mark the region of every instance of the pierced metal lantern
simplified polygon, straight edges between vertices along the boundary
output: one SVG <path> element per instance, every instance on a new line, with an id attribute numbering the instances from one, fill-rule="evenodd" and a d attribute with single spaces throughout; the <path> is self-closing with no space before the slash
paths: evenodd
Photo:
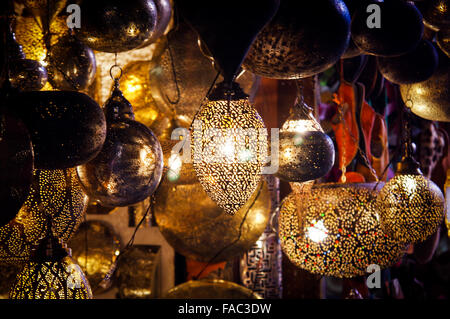
<path id="1" fill-rule="evenodd" d="M 376 196 L 378 191 L 374 190 L 376 183 L 360 184 L 316 184 L 299 199 L 293 192 L 283 202 L 279 217 L 279 235 L 283 251 L 294 264 L 314 274 L 344 278 L 349 278 L 366 274 L 367 265 L 376 264 L 383 268 L 387 267 L 396 262 L 402 255 L 404 246 L 389 238 L 381 229 L 376 202 Z"/>
<path id="2" fill-rule="evenodd" d="M 27 197 L 31 183 L 33 168 L 33 151 L 30 137 L 27 129 L 21 120 L 15 116 L 2 111 L 0 114 L 0 166 L 2 169 L 0 171 L 0 203 L 2 203 L 2 208 L 0 214 L 0 227 L 8 223 L 16 216 Z"/>
<path id="3" fill-rule="evenodd" d="M 94 293 L 98 293 L 104 291 L 99 285 L 115 264 L 114 264 L 120 251 L 120 243 L 119 238 L 114 232 L 112 228 L 107 224 L 103 222 L 90 220 L 81 224 L 76 232 L 67 243 L 72 248 L 72 255 L 74 260 L 81 268 L 88 279 Z"/>
<path id="4" fill-rule="evenodd" d="M 334 164 L 335 152 L 333 142 L 330 137 L 324 133 L 320 125 L 313 116 L 309 107 L 302 102 L 294 106 L 290 115 L 281 128 L 279 136 L 279 167 L 276 176 L 284 180 L 291 182 L 302 182 L 319 178 L 327 174 Z"/>
<path id="5" fill-rule="evenodd" d="M 296 79 L 308 77 L 321 72 L 332 66 L 346 50 L 350 39 L 350 18 L 348 9 L 342 0 L 316 0 L 314 1 L 280 1 L 280 6 L 275 16 L 257 36 L 250 49 L 243 64 L 243 68 L 263 77 L 282 79 Z"/>
<path id="6" fill-rule="evenodd" d="M 88 163 L 77 167 L 77 172 L 82 185 L 89 197 L 104 206 L 128 206 L 142 201 L 153 193 L 159 184 L 162 176 L 163 163 L 161 146 L 152 131 L 143 124 L 134 120 L 134 115 L 131 104 L 125 99 L 119 88 L 119 82 L 116 78 L 111 96 L 106 102 L 104 107 L 107 120 L 107 137 L 102 149 L 98 156 Z"/>
<path id="7" fill-rule="evenodd" d="M 52 219 L 53 230 L 56 235 L 63 240 L 66 241 L 72 236 L 82 221 L 88 202 L 88 198 L 82 189 L 76 175 L 75 169 L 69 169 L 65 170 L 34 170 L 33 176 L 33 180 L 29 194 L 24 204 L 15 219 L 14 219 L 6 225 L 0 228 L 0 263 L 22 263 L 28 261 L 30 257 L 32 247 L 47 229 L 46 216 L 50 215 Z"/>
<path id="8" fill-rule="evenodd" d="M 436 232 L 444 217 L 445 212 L 444 205 L 444 197 L 439 187 L 422 175 L 417 162 L 410 157 L 406 157 L 399 163 L 396 174 L 381 190 L 378 196 L 378 202 L 380 209 L 381 224 L 384 231 L 391 237 L 403 243 L 417 243 L 423 241 Z"/>
<path id="9" fill-rule="evenodd" d="M 106 123 L 104 114 L 98 104 L 86 94 L 74 91 L 31 91 L 29 92 L 22 92 L 11 98 L 11 103 L 15 103 L 23 121 L 29 129 L 33 146 L 35 158 L 35 167 L 39 169 L 63 169 L 83 164 L 91 160 L 99 153 L 106 138 Z"/>
<path id="10" fill-rule="evenodd" d="M 261 118 L 254 107 L 248 102 L 248 97 L 241 89 L 238 84 L 234 82 L 232 87 L 227 87 L 226 83 L 221 81 L 215 88 L 206 101 L 201 107 L 194 119 L 191 129 L 191 152 L 194 170 L 201 184 L 210 198 L 214 201 L 227 213 L 233 215 L 247 202 L 256 189 L 261 179 L 262 168 L 266 160 L 267 150 L 267 131 Z"/>
<path id="11" fill-rule="evenodd" d="M 400 85 L 400 90 L 402 98 L 404 102 L 411 101 L 411 111 L 418 116 L 429 120 L 436 121 L 450 122 L 450 59 L 442 54 L 439 57 L 439 64 L 437 69 L 429 79 L 422 82 L 417 83 Z"/>
<path id="12" fill-rule="evenodd" d="M 157 9 L 155 3 L 151 0 L 130 0 L 126 1 L 118 0 L 102 0 L 92 1 L 84 0 L 80 2 L 81 18 L 81 28 L 75 28 L 75 32 L 76 36 L 94 50 L 111 53 L 126 51 L 136 48 L 143 44 L 155 32 L 157 19 Z"/>
<path id="13" fill-rule="evenodd" d="M 43 239 L 36 248 L 31 259 L 17 276 L 15 282 L 11 288 L 9 297 L 12 299 L 92 299 L 93 297 L 89 283 L 79 265 L 75 263 L 71 256 L 70 250 L 55 237 L 50 236 Z"/>
<path id="14" fill-rule="evenodd" d="M 188 281 L 173 288 L 166 293 L 165 298 L 172 299 L 263 299 L 251 290 L 235 283 L 217 279 L 201 279 L 203 280 Z"/>
<path id="15" fill-rule="evenodd" d="M 50 47 L 46 60 L 49 80 L 53 88 L 61 90 L 85 90 L 94 81 L 96 70 L 96 60 L 93 50 L 69 33 L 68 35 L 59 38 L 58 42 Z"/>

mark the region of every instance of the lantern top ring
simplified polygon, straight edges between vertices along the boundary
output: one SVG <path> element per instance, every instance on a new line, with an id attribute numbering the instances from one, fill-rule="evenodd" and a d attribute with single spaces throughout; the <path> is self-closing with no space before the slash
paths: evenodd
<path id="1" fill-rule="evenodd" d="M 110 75 L 113 80 L 120 80 L 121 76 L 122 78 L 123 71 L 121 67 L 119 65 L 115 64 L 110 68 Z M 116 67 L 118 70 L 116 73 L 116 75 L 113 75 L 113 71 Z"/>

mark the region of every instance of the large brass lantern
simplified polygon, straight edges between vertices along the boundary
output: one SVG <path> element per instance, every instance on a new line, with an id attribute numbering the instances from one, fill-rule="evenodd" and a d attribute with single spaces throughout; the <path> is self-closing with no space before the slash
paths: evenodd
<path id="1" fill-rule="evenodd" d="M 408 243 L 415 243 L 423 241 L 436 232 L 444 217 L 445 212 L 444 205 L 444 198 L 442 193 L 438 186 L 423 176 L 420 171 L 418 163 L 411 158 L 404 158 L 398 167 L 396 175 L 383 187 L 378 196 L 378 202 L 380 206 L 381 222 L 384 231 L 393 238 L 401 242 Z"/>
<path id="2" fill-rule="evenodd" d="M 374 190 L 375 183 L 363 184 L 331 184 L 315 184 L 310 191 L 303 194 L 300 199 L 293 193 L 284 200 L 280 211 L 279 222 L 279 235 L 283 251 L 294 264 L 312 273 L 328 276 L 347 278 L 364 275 L 368 266 L 372 264 L 376 264 L 383 268 L 390 266 L 400 258 L 404 247 L 389 237 L 381 230 L 376 202 L 376 196 L 378 191 Z"/>
<path id="3" fill-rule="evenodd" d="M 191 130 L 191 151 L 193 162 L 193 166 L 201 184 L 210 198 L 214 200 L 225 212 L 233 215 L 245 204 L 256 189 L 261 179 L 262 168 L 266 159 L 267 147 L 267 131 L 261 118 L 254 107 L 249 103 L 247 95 L 243 93 L 238 84 L 234 82 L 231 88 L 222 81 L 212 92 L 195 117 Z"/>

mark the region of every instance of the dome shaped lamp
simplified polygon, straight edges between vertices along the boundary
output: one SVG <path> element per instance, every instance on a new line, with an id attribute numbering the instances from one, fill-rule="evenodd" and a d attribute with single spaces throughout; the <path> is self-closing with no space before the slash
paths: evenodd
<path id="1" fill-rule="evenodd" d="M 430 236 L 435 233 L 441 223 L 444 216 L 444 200 L 442 192 L 437 185 L 423 176 L 419 167 L 419 163 L 412 158 L 412 148 L 410 136 L 409 124 L 406 120 L 405 127 L 405 133 L 402 161 L 398 164 L 396 174 L 380 191 L 377 201 L 380 206 L 380 214 L 381 226 L 386 233 L 394 239 L 404 243 L 416 243 L 424 241 Z"/>
<path id="2" fill-rule="evenodd" d="M 91 299 L 93 298 L 90 286 L 81 269 L 71 258 L 71 251 L 58 238 L 51 234 L 47 234 L 39 243 L 36 247 L 30 260 L 19 273 L 10 291 L 10 299 Z"/>
<path id="3" fill-rule="evenodd" d="M 225 82 L 221 82 L 214 89 L 198 112 L 191 127 L 191 153 L 194 169 L 201 184 L 210 198 L 214 201 L 226 212 L 233 215 L 246 203 L 256 189 L 261 179 L 262 168 L 266 159 L 267 147 L 267 131 L 261 118 L 254 107 L 249 103 L 248 97 L 235 81 L 230 85 Z"/>

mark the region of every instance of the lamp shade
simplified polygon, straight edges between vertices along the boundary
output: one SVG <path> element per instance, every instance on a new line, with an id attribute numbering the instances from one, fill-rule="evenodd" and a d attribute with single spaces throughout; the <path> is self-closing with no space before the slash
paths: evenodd
<path id="1" fill-rule="evenodd" d="M 233 87 L 227 88 L 226 82 L 221 82 L 214 89 L 195 117 L 191 130 L 191 152 L 194 170 L 201 184 L 210 198 L 229 214 L 233 214 L 245 204 L 256 189 L 260 181 L 263 166 L 267 152 L 267 131 L 261 118 L 254 107 L 249 103 L 248 98 L 242 91 L 237 83 L 233 83 Z"/>
<path id="2" fill-rule="evenodd" d="M 357 183 L 345 184 L 331 184 L 317 184 L 312 187 L 311 191 L 305 194 L 299 200 L 293 192 L 283 202 L 279 218 L 279 235 L 283 251 L 294 264 L 314 274 L 344 278 L 349 278 L 366 274 L 367 267 L 372 264 L 376 264 L 383 268 L 388 267 L 397 261 L 402 255 L 404 246 L 386 236 L 381 227 L 376 202 L 376 196 L 378 191 L 374 190 L 375 183 L 361 184 Z"/>
<path id="3" fill-rule="evenodd" d="M 406 174 L 400 173 L 395 176 L 382 188 L 378 197 L 378 202 L 381 208 L 380 209 L 381 224 L 384 231 L 391 237 L 401 242 L 408 243 L 413 243 L 422 242 L 435 233 L 443 220 L 445 211 L 444 206 L 444 198 L 442 193 L 438 186 L 420 174 Z"/>
<path id="4" fill-rule="evenodd" d="M 66 170 L 34 170 L 32 179 L 32 183 L 30 191 L 26 200 L 16 217 L 11 222 L 0 228 L 0 263 L 22 263 L 29 260 L 33 246 L 47 229 L 46 220 L 45 216 L 50 215 L 52 219 L 53 232 L 66 242 L 73 234 L 81 223 L 88 204 L 88 198 L 82 189 L 76 175 L 75 169 L 68 169 Z"/>
<path id="5" fill-rule="evenodd" d="M 57 241 L 54 237 L 43 238 L 36 248 L 31 259 L 18 274 L 15 282 L 11 288 L 10 293 L 10 299 L 91 299 L 93 298 L 90 286 L 81 269 L 73 260 L 70 255 L 70 250 L 66 250 L 65 246 Z"/>
<path id="6" fill-rule="evenodd" d="M 309 107 L 303 104 L 296 104 L 290 115 L 281 128 L 279 135 L 279 143 L 280 147 L 279 156 L 279 167 L 276 176 L 284 180 L 291 182 L 302 182 L 319 178 L 326 175 L 333 166 L 335 158 L 335 152 L 333 142 L 329 136 L 324 133 L 320 125 L 313 116 Z"/>

